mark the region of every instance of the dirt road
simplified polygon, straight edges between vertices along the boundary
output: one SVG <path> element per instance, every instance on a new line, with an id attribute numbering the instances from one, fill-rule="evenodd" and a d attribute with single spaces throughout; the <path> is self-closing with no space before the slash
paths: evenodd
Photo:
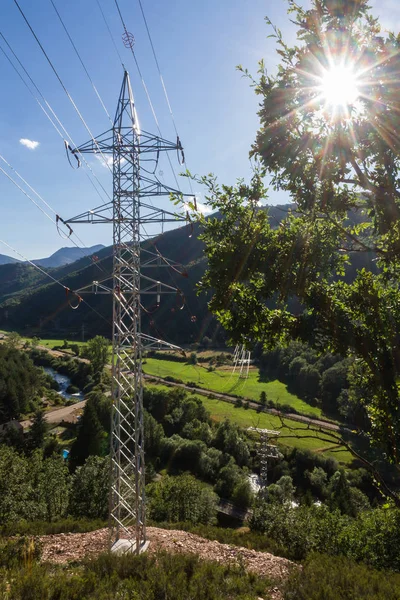
<path id="1" fill-rule="evenodd" d="M 67 421 L 77 413 L 84 408 L 87 400 L 83 400 L 70 406 L 59 408 L 45 413 L 45 419 L 48 423 L 53 424 L 57 424 L 63 421 Z M 31 420 L 26 420 L 21 422 L 24 429 L 29 428 L 32 422 Z"/>

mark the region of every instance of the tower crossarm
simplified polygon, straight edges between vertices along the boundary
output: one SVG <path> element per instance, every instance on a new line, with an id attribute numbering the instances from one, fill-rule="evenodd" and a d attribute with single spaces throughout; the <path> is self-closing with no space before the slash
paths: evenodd
<path id="1" fill-rule="evenodd" d="M 118 221 L 121 223 L 127 223 L 130 221 L 140 224 L 158 223 L 171 223 L 187 222 L 185 215 L 164 210 L 146 203 L 140 203 L 140 207 L 142 211 L 140 215 L 137 219 L 132 219 L 123 214 L 116 216 L 109 212 L 113 208 L 113 203 L 108 203 L 80 214 L 64 221 L 66 224 L 79 223 L 102 224 L 108 223 L 112 224 Z M 165 195 L 170 195 L 170 191 Z M 156 194 L 148 194 L 153 196 Z"/>
<path id="2" fill-rule="evenodd" d="M 137 131 L 138 143 L 138 150 L 140 154 L 145 154 L 172 151 L 181 152 L 183 149 L 179 140 L 175 143 L 153 135 L 144 131 Z M 72 154 L 84 154 L 91 153 L 96 154 L 100 153 L 107 154 L 113 154 L 114 147 L 113 134 L 113 127 L 95 138 L 92 138 L 78 147 L 72 150 Z M 131 138 L 132 132 L 132 128 L 122 126 L 118 128 L 118 147 L 119 152 L 125 152 L 132 153 L 132 143 Z"/>

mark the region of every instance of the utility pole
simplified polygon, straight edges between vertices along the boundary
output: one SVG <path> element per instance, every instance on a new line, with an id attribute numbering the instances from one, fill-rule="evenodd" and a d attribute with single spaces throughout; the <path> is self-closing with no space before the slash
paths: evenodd
<path id="1" fill-rule="evenodd" d="M 73 150 L 74 154 L 92 153 L 112 156 L 113 172 L 113 201 L 67 220 L 66 224 L 83 223 L 111 223 L 113 228 L 113 276 L 96 282 L 74 293 L 93 292 L 99 294 L 111 293 L 113 297 L 112 367 L 112 407 L 109 523 L 111 550 L 140 553 L 147 548 L 145 509 L 145 473 L 144 450 L 142 356 L 143 350 L 178 348 L 141 332 L 142 296 L 150 294 L 156 296 L 156 306 L 160 303 L 161 294 L 176 294 L 180 302 L 182 295 L 178 289 L 144 275 L 142 271 L 144 267 L 177 266 L 169 261 L 163 261 L 161 255 L 140 249 L 142 238 L 148 235 L 144 227 L 171 222 L 186 221 L 184 217 L 154 207 L 150 198 L 157 196 L 184 195 L 160 182 L 155 174 L 161 152 L 175 151 L 184 154 L 180 142 L 173 143 L 140 130 L 128 72 L 125 71 L 113 125 L 111 129 Z"/>

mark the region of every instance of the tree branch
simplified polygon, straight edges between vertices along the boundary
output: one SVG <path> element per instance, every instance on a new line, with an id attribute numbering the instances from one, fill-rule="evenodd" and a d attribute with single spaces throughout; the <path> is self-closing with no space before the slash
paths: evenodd
<path id="1" fill-rule="evenodd" d="M 307 439 L 318 439 L 327 443 L 332 443 L 332 440 L 338 444 L 343 446 L 356 458 L 365 465 L 382 488 L 387 496 L 391 498 L 397 507 L 400 507 L 400 496 L 390 489 L 372 463 L 355 451 L 353 447 L 340 436 L 333 432 L 325 430 L 322 427 L 320 428 L 313 427 L 310 422 L 306 428 L 296 428 L 292 427 L 286 423 L 281 415 L 279 415 L 282 428 L 285 428 L 295 433 L 292 435 L 284 436 L 280 439 L 288 438 Z M 298 431 L 310 431 L 318 435 L 299 435 Z M 322 437 L 326 435 L 329 439 Z"/>
<path id="2" fill-rule="evenodd" d="M 338 223 L 327 213 L 322 213 L 329 221 L 347 237 L 355 243 L 359 245 L 364 251 L 373 252 L 382 254 L 386 254 L 386 251 L 376 248 L 377 247 L 372 248 L 368 246 L 351 233 L 345 228 Z"/>

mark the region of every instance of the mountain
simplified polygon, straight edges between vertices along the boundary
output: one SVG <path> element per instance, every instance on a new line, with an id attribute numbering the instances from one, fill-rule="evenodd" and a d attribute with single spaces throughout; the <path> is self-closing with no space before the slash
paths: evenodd
<path id="1" fill-rule="evenodd" d="M 100 334 L 112 337 L 112 297 L 106 294 L 86 295 L 77 310 L 72 310 L 70 304 L 74 305 L 76 298 L 71 293 L 67 296 L 65 290 L 29 264 L 19 263 L 0 266 L 0 328 L 15 329 L 28 335 L 64 337 L 81 339 L 83 328 L 87 337 Z M 182 296 L 178 294 L 163 294 L 160 307 L 155 311 L 155 297 L 144 295 L 142 299 L 143 310 L 142 329 L 145 333 L 180 343 L 190 343 L 198 340 L 200 336 L 209 335 L 216 329 L 216 323 L 207 310 L 207 296 L 197 298 L 196 285 L 206 268 L 202 242 L 198 239 L 199 227 L 195 224 L 192 231 L 189 225 L 169 231 L 142 244 L 144 264 L 157 257 L 158 252 L 167 258 L 172 267 L 166 262 L 157 260 L 148 268 L 142 270 L 146 275 L 158 281 L 162 281 L 171 287 L 179 288 L 186 299 L 186 304 L 182 308 Z M 73 263 L 53 268 L 48 273 L 73 291 L 91 284 L 95 280 L 106 280 L 106 285 L 110 285 L 113 259 L 112 246 L 96 251 L 97 260 L 93 261 L 92 256 L 82 257 Z M 174 266 L 174 262 L 183 266 Z"/>
<path id="2" fill-rule="evenodd" d="M 6 255 L 0 254 L 0 265 L 11 264 L 20 262 L 19 260 Z"/>
<path id="3" fill-rule="evenodd" d="M 89 248 L 69 247 L 63 247 L 58 250 L 49 257 L 46 258 L 33 260 L 36 265 L 47 268 L 54 268 L 73 263 L 78 260 L 83 256 L 88 256 L 97 253 L 106 246 L 99 244 Z"/>
<path id="4" fill-rule="evenodd" d="M 183 267 L 178 267 L 159 260 L 153 261 L 151 268 L 143 269 L 143 274 L 180 290 L 182 294 L 162 294 L 160 306 L 156 306 L 154 295 L 142 295 L 142 332 L 180 345 L 200 342 L 205 336 L 223 341 L 225 333 L 206 307 L 212 293 L 197 295 L 196 287 L 206 268 L 203 243 L 199 238 L 201 231 L 199 225 L 195 224 L 192 231 L 190 226 L 179 227 L 142 243 L 142 256 L 143 266 L 159 253 L 171 263 L 179 263 Z M 75 311 L 71 309 L 76 303 L 76 297 L 66 293 L 62 287 L 29 264 L 18 262 L 13 264 L 0 265 L 0 329 L 18 330 L 21 334 L 73 339 L 81 339 L 83 332 L 87 338 L 99 334 L 112 337 L 112 297 L 107 294 L 81 294 L 84 300 Z M 75 262 L 52 268 L 49 274 L 71 290 L 78 290 L 96 281 L 104 281 L 106 286 L 111 286 L 112 258 L 112 246 L 96 250 L 96 246 L 90 249 L 92 256 L 81 257 Z M 344 280 L 351 281 L 354 277 L 357 269 L 364 267 L 370 270 L 377 271 L 372 253 L 354 253 Z M 277 226 L 286 215 L 290 205 L 268 207 L 272 225 Z M 92 259 L 93 251 L 97 257 L 96 262 Z"/>

